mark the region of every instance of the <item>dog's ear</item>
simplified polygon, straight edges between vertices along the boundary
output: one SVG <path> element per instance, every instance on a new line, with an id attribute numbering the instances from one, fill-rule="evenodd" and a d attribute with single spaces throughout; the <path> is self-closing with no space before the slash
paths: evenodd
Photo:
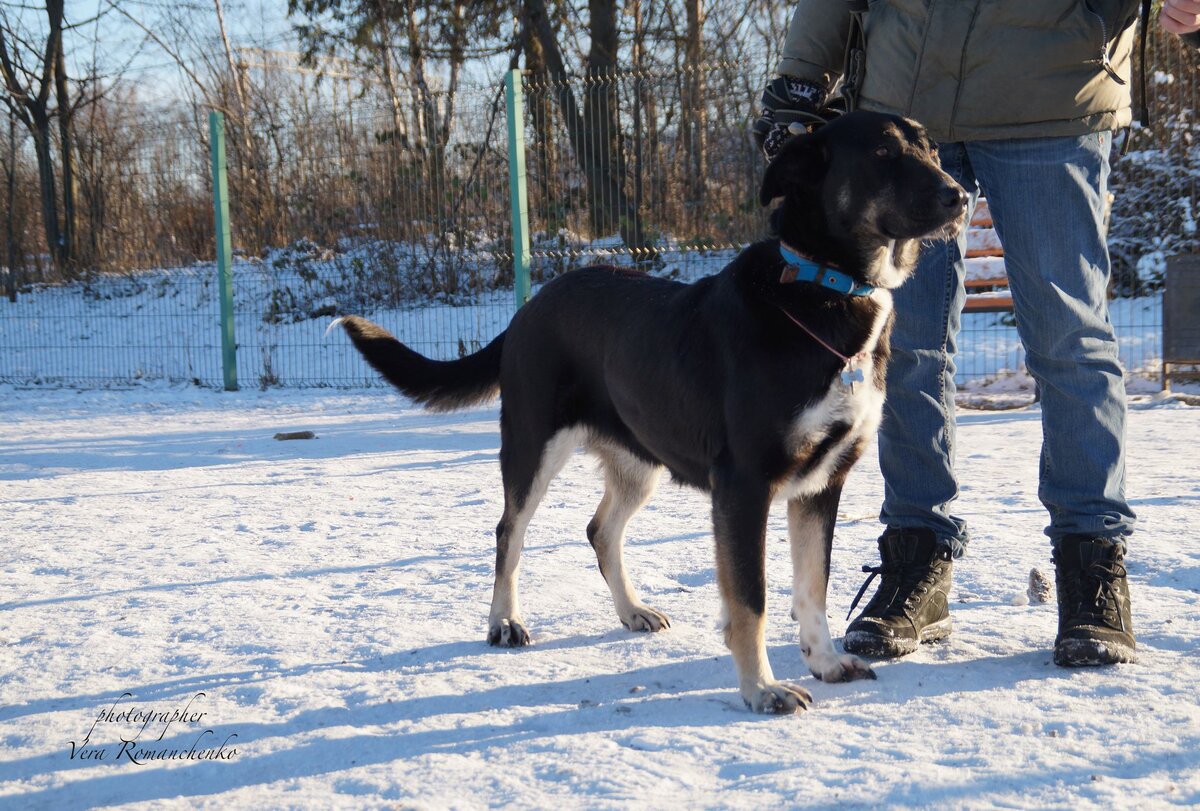
<path id="1" fill-rule="evenodd" d="M 814 134 L 798 134 L 787 140 L 765 170 L 760 193 L 760 204 L 766 208 L 777 197 L 785 196 L 791 190 L 815 187 L 823 178 L 826 165 L 825 147 L 823 141 Z"/>

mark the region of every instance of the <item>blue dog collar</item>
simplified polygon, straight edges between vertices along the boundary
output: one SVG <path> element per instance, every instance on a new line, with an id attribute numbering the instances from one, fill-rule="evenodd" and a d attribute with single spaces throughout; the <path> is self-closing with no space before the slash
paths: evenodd
<path id="1" fill-rule="evenodd" d="M 785 268 L 780 278 L 781 283 L 800 281 L 815 283 L 844 295 L 865 296 L 873 292 L 875 288 L 871 285 L 859 284 L 849 275 L 801 256 L 781 242 L 780 253 L 786 264 Z"/>

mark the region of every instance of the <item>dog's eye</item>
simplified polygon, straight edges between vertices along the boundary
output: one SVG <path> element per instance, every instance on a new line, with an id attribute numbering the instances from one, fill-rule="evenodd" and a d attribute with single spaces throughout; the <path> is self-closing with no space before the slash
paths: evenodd
<path id="1" fill-rule="evenodd" d="M 882 158 L 888 158 L 892 156 L 893 152 L 892 148 L 887 145 L 881 145 L 874 150 L 875 156 Z"/>

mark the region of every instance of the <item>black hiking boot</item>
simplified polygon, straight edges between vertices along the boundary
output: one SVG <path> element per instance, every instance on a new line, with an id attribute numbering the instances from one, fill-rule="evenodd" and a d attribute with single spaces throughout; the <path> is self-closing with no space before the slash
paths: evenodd
<path id="1" fill-rule="evenodd" d="M 952 563 L 950 550 L 939 546 L 932 531 L 923 529 L 887 529 L 878 540 L 882 562 L 879 567 L 862 566 L 869 575 L 850 607 L 851 614 L 876 574 L 882 576 L 878 589 L 860 616 L 849 625 L 842 642 L 845 652 L 875 657 L 895 657 L 913 653 L 921 643 L 942 639 L 950 635 L 952 628 L 948 607 L 948 594 L 951 581 Z"/>
<path id="2" fill-rule="evenodd" d="M 1067 535 L 1062 538 L 1053 556 L 1056 571 L 1059 623 L 1054 652 L 1055 664 L 1065 667 L 1093 666 L 1136 661 L 1126 569 L 1123 563 L 1125 547 L 1119 540 L 1081 535 Z"/>

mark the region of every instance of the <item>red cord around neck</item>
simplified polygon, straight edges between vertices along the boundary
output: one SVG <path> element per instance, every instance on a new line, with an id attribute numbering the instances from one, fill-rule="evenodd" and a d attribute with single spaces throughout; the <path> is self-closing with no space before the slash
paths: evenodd
<path id="1" fill-rule="evenodd" d="M 785 309 L 780 306 L 779 308 L 784 315 L 801 329 L 814 340 L 831 353 L 843 361 L 846 366 L 852 366 L 854 362 L 864 359 L 865 353 L 861 352 L 852 357 L 848 357 L 837 350 L 819 336 Z"/>

